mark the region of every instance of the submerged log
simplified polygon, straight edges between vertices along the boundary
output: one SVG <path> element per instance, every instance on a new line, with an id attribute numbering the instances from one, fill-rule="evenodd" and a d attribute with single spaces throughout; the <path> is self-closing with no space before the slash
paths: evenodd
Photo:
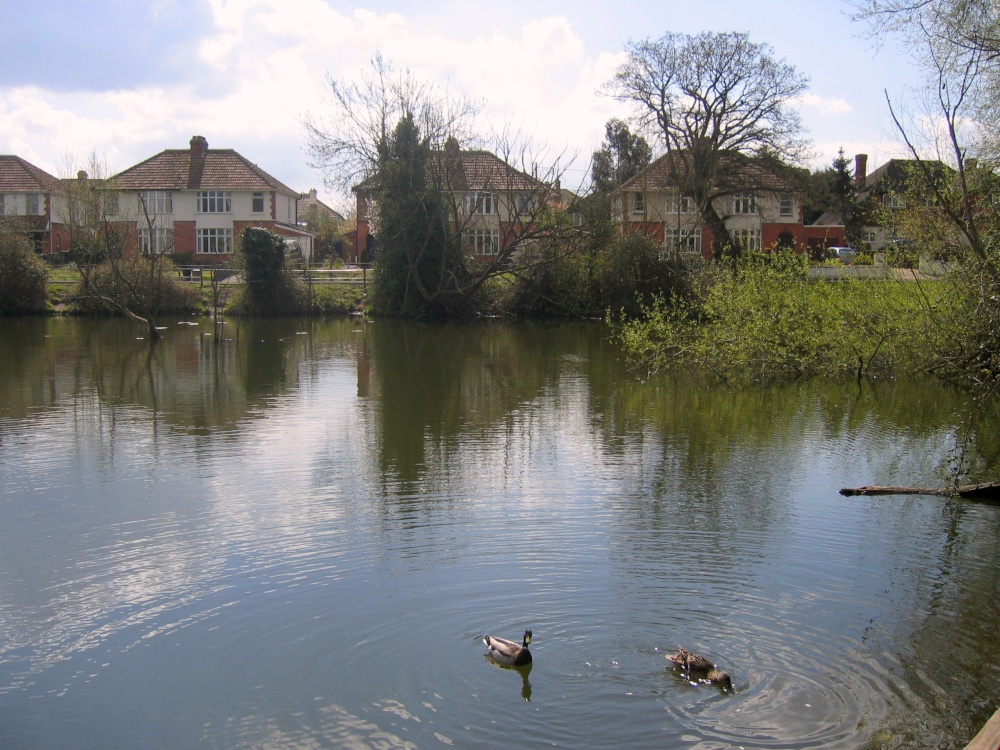
<path id="1" fill-rule="evenodd" d="M 947 488 L 937 488 L 890 486 L 865 486 L 854 488 L 841 488 L 838 493 L 846 496 L 863 495 L 914 494 L 960 497 L 972 499 L 1000 500 L 1000 482 L 990 482 Z"/>

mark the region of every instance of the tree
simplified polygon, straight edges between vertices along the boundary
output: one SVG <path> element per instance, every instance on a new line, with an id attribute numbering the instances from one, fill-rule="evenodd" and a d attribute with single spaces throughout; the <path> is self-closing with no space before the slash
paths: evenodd
<path id="1" fill-rule="evenodd" d="M 76 180 L 67 180 L 61 209 L 56 211 L 70 232 L 70 250 L 81 272 L 82 279 L 76 305 L 86 311 L 122 314 L 143 326 L 151 340 L 160 339 L 155 317 L 165 310 L 191 310 L 196 307 L 195 294 L 181 286 L 173 277 L 169 257 L 173 250 L 172 228 L 164 221 L 165 207 L 149 203 L 143 193 L 136 195 L 118 189 L 113 178 L 105 177 L 107 171 L 96 155 L 91 155 L 87 171 L 79 171 Z"/>
<path id="2" fill-rule="evenodd" d="M 636 106 L 638 124 L 654 133 L 671 158 L 668 163 L 674 183 L 694 199 L 703 220 L 714 235 L 717 253 L 728 248 L 738 255 L 741 250 L 725 226 L 725 198 L 739 193 L 774 190 L 774 172 L 801 159 L 805 145 L 800 119 L 789 104 L 806 89 L 806 79 L 791 65 L 775 58 L 769 45 L 752 43 L 746 33 L 703 33 L 693 36 L 670 32 L 659 39 L 631 43 L 626 47 L 627 56 L 606 88 L 613 97 Z"/>
<path id="3" fill-rule="evenodd" d="M 23 314 L 43 312 L 46 308 L 46 282 L 48 275 L 48 265 L 36 255 L 27 226 L 21 226 L 9 216 L 0 222 L 0 315 Z"/>
<path id="4" fill-rule="evenodd" d="M 614 117 L 606 123 L 605 143 L 593 154 L 592 169 L 593 188 L 596 193 L 606 195 L 611 193 L 626 181 L 637 174 L 651 162 L 652 150 L 647 142 L 641 135 L 633 134 L 626 123 Z"/>
<path id="5" fill-rule="evenodd" d="M 508 130 L 496 136 L 493 150 L 460 150 L 459 143 L 483 144 L 472 127 L 481 105 L 414 77 L 407 71 L 399 72 L 377 55 L 367 76 L 355 84 L 329 80 L 335 115 L 325 122 L 307 120 L 307 142 L 313 165 L 323 170 L 327 184 L 342 189 L 352 187 L 365 202 L 364 211 L 359 200 L 358 222 L 367 220 L 378 236 L 376 295 L 381 311 L 392 315 L 462 315 L 470 313 L 484 285 L 495 276 L 510 271 L 517 251 L 544 233 L 549 240 L 558 222 L 549 221 L 559 176 L 558 166 L 542 168 L 535 149 Z M 501 230 L 480 223 L 485 214 L 504 217 Z M 472 255 L 491 255 L 488 263 L 475 262 Z"/>

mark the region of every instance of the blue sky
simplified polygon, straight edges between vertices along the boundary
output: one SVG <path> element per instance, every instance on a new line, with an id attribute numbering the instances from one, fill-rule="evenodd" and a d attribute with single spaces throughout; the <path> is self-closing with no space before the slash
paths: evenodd
<path id="1" fill-rule="evenodd" d="M 590 0 L 508 1 L 486 4 L 440 0 L 387 0 L 363 4 L 333 0 L 91 0 L 0 0 L 0 34 L 5 52 L 0 71 L 0 153 L 14 153 L 58 176 L 72 176 L 95 154 L 115 173 L 168 148 L 185 148 L 193 134 L 205 135 L 211 147 L 233 148 L 296 190 L 315 188 L 332 204 L 345 209 L 345 198 L 325 191 L 305 152 L 303 118 L 327 113 L 326 75 L 345 80 L 359 76 L 377 50 L 399 66 L 485 101 L 484 130 L 512 125 L 562 157 L 566 187 L 576 187 L 585 177 L 590 155 L 601 143 L 607 118 L 629 114 L 621 105 L 596 92 L 612 73 L 628 41 L 659 37 L 665 32 L 746 31 L 810 78 L 810 88 L 798 106 L 816 154 L 811 166 L 827 165 L 842 146 L 847 154 L 868 153 L 870 169 L 903 152 L 889 116 L 885 91 L 896 101 L 911 101 L 923 78 L 908 55 L 891 41 L 878 49 L 865 35 L 865 27 L 850 20 L 851 5 L 837 0 L 631 0 L 625 3 Z"/>

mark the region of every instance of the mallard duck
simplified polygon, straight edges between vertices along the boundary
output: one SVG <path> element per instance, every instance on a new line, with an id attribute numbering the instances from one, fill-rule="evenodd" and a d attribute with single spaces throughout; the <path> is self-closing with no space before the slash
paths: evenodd
<path id="1" fill-rule="evenodd" d="M 523 642 L 519 645 L 517 642 L 494 636 L 484 636 L 483 641 L 489 650 L 489 656 L 498 663 L 513 666 L 523 666 L 532 663 L 532 657 L 528 647 L 532 638 L 532 633 L 531 629 L 525 629 L 523 638 Z"/>
<path id="2" fill-rule="evenodd" d="M 699 679 L 704 679 L 713 684 L 726 689 L 732 689 L 731 677 L 727 672 L 720 670 L 707 658 L 701 655 L 688 651 L 680 646 L 676 654 L 667 654 L 666 658 L 682 669 L 690 678 Z"/>

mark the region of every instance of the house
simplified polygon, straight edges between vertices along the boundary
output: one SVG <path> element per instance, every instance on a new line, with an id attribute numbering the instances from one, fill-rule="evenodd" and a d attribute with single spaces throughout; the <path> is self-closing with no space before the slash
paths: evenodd
<path id="1" fill-rule="evenodd" d="M 922 164 L 912 159 L 891 159 L 871 173 L 867 174 L 867 154 L 857 154 L 855 158 L 855 182 L 858 194 L 857 201 L 864 223 L 863 229 L 865 245 L 870 252 L 879 252 L 896 241 L 904 238 L 898 236 L 894 215 L 907 207 L 907 202 L 913 200 L 921 191 L 918 187 L 925 183 L 928 171 L 931 179 L 950 178 L 955 171 L 940 161 L 927 161 Z M 929 208 L 933 202 L 929 196 L 923 199 Z"/>
<path id="2" fill-rule="evenodd" d="M 209 149 L 206 138 L 195 135 L 188 149 L 168 149 L 116 175 L 109 180 L 119 194 L 119 213 L 121 220 L 135 223 L 140 249 L 144 252 L 168 252 L 190 256 L 193 264 L 206 264 L 228 259 L 234 250 L 234 240 L 249 226 L 263 227 L 283 237 L 293 252 L 309 259 L 312 252 L 312 234 L 297 224 L 297 205 L 300 195 L 232 149 Z"/>
<path id="3" fill-rule="evenodd" d="M 513 167 L 492 153 L 482 150 L 463 150 L 456 139 L 449 137 L 444 149 L 435 151 L 431 164 L 431 178 L 447 197 L 451 215 L 451 232 L 460 237 L 464 250 L 477 261 L 489 263 L 508 251 L 528 233 L 541 208 L 548 203 L 551 191 L 548 185 Z M 357 197 L 357 224 L 354 262 L 372 262 L 377 251 L 377 233 L 372 208 L 375 179 L 371 178 L 352 188 Z"/>
<path id="4" fill-rule="evenodd" d="M 36 252 L 47 254 L 64 251 L 69 247 L 69 232 L 59 221 L 58 214 L 62 185 L 59 179 L 21 158 L 13 155 L 0 155 L 0 216 L 7 220 L 16 220 L 26 227 L 34 243 Z"/>
<path id="5" fill-rule="evenodd" d="M 806 240 L 802 222 L 803 206 L 801 196 L 791 184 L 753 160 L 734 154 L 722 156 L 728 163 L 719 168 L 725 175 L 726 185 L 715 186 L 712 205 L 728 231 L 747 250 L 759 250 L 781 245 L 804 249 Z M 625 232 L 643 232 L 668 249 L 711 257 L 714 240 L 713 233 L 706 223 L 695 199 L 684 187 L 689 160 L 685 154 L 669 153 L 660 157 L 622 185 L 612 206 Z"/>

